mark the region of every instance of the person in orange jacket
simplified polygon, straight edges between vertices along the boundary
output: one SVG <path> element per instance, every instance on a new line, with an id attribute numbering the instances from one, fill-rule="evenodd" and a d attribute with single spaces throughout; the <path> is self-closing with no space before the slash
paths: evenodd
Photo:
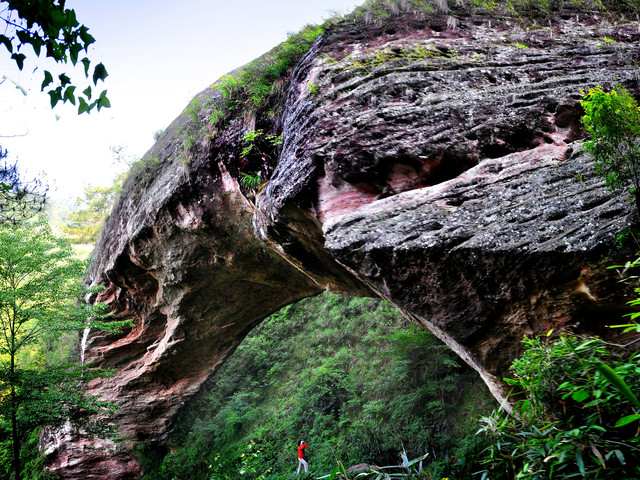
<path id="1" fill-rule="evenodd" d="M 308 465 L 305 459 L 304 450 L 304 449 L 308 448 L 308 446 L 305 442 L 304 440 L 300 440 L 298 448 L 297 446 L 298 454 L 298 459 L 299 463 L 296 474 L 297 476 L 300 472 L 303 465 L 306 473 L 307 471 L 308 473 Z"/>

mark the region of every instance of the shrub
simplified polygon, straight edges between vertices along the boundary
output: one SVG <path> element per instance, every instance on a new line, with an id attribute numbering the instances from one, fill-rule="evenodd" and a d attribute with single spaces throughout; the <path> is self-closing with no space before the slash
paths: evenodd
<path id="1" fill-rule="evenodd" d="M 636 419 L 629 419 L 628 415 L 634 413 L 635 404 L 624 390 L 623 385 L 640 385 L 640 353 L 628 357 L 617 351 L 617 347 L 597 338 L 563 336 L 553 342 L 546 339 L 524 339 L 525 353 L 512 366 L 513 378 L 506 381 L 514 386 L 514 393 L 520 396 L 511 416 L 500 410 L 482 419 L 483 427 L 478 431 L 487 435 L 492 443 L 485 453 L 486 468 L 482 478 L 552 479 L 579 478 L 637 478 L 640 473 L 640 452 L 634 444 L 638 441 Z"/>
<path id="2" fill-rule="evenodd" d="M 640 216 L 640 110 L 636 101 L 623 86 L 618 85 L 607 94 L 600 86 L 583 93 L 583 99 L 581 103 L 585 111 L 582 121 L 592 139 L 585 142 L 585 148 L 594 158 L 595 170 L 597 174 L 605 180 L 605 185 L 614 193 L 628 193 L 630 198 L 635 201 L 637 211 Z"/>

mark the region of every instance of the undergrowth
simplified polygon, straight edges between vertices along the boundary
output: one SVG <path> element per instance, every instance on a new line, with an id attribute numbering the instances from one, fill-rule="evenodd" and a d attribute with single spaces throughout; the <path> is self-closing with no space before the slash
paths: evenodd
<path id="1" fill-rule="evenodd" d="M 483 419 L 479 433 L 484 433 L 491 443 L 486 453 L 482 479 L 561 479 L 578 478 L 601 479 L 630 479 L 640 477 L 639 418 L 640 404 L 631 390 L 640 391 L 640 353 L 629 355 L 621 348 L 598 338 L 562 336 L 554 340 L 544 338 L 524 340 L 525 352 L 512 366 L 513 377 L 507 380 L 513 387 L 513 394 L 520 396 L 512 416 L 501 410 Z"/>

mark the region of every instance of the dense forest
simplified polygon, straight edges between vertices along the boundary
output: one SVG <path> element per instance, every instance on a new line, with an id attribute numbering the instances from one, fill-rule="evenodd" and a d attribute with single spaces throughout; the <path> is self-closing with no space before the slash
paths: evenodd
<path id="1" fill-rule="evenodd" d="M 209 381 L 204 390 L 182 411 L 169 446 L 169 453 L 159 465 L 151 457 L 147 459 L 147 479 L 224 479 L 247 478 L 276 479 L 295 472 L 297 465 L 297 445 L 300 440 L 307 441 L 311 478 L 331 472 L 338 461 L 347 467 L 363 463 L 383 466 L 400 464 L 402 452 L 410 459 L 425 455 L 435 477 L 471 478 L 471 468 L 483 439 L 475 435 L 478 416 L 489 413 L 496 403 L 476 373 L 458 359 L 453 352 L 431 334 L 407 322 L 395 309 L 380 300 L 323 294 L 286 307 L 269 317 L 247 337 L 232 356 Z"/>
<path id="2" fill-rule="evenodd" d="M 353 478 L 360 469 L 360 478 L 457 479 L 545 479 L 591 478 L 606 479 L 637 478 L 640 461 L 637 446 L 640 403 L 634 395 L 640 390 L 640 354 L 629 355 L 628 346 L 608 343 L 598 338 L 550 334 L 543 338 L 524 340 L 525 353 L 512 365 L 514 416 L 497 404 L 478 375 L 432 334 L 406 321 L 394 308 L 379 299 L 343 297 L 326 293 L 288 306 L 267 318 L 245 340 L 180 415 L 166 452 L 149 447 L 138 452 L 150 480 L 228 480 L 242 478 L 273 480 L 293 476 L 297 467 L 297 444 L 304 439 L 308 445 L 309 478 Z M 410 468 L 375 468 L 406 465 L 420 458 L 424 459 Z M 631 333 L 639 329 L 635 323 L 626 327 Z"/>

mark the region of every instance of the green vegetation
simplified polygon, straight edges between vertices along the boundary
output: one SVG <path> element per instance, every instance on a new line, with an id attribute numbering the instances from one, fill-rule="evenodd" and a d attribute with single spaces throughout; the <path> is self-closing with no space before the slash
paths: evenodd
<path id="1" fill-rule="evenodd" d="M 225 124 L 236 118 L 258 117 L 270 130 L 264 133 L 262 128 L 252 130 L 260 135 L 260 143 L 249 139 L 248 151 L 240 153 L 244 157 L 250 154 L 254 146 L 275 147 L 270 149 L 263 148 L 262 152 L 265 156 L 262 164 L 256 167 L 264 174 L 269 168 L 262 168 L 275 160 L 273 156 L 282 141 L 280 132 L 273 130 L 274 119 L 280 115 L 284 106 L 284 99 L 292 71 L 302 56 L 306 53 L 323 31 L 322 26 L 307 26 L 298 33 L 290 35 L 288 39 L 266 54 L 241 68 L 237 73 L 225 75 L 210 87 L 217 94 L 196 96 L 182 112 L 187 118 L 180 132 L 183 137 L 185 162 L 189 162 L 195 154 L 201 139 L 214 139 L 219 131 Z M 133 165 L 130 173 L 135 179 L 135 183 L 145 187 L 149 185 L 159 170 L 162 162 L 156 157 L 147 157 Z M 244 171 L 245 175 L 254 175 L 248 171 Z"/>
<path id="2" fill-rule="evenodd" d="M 640 351 L 633 352 L 637 338 L 624 345 L 609 343 L 599 338 L 563 334 L 554 339 L 551 330 L 545 338 L 524 339 L 525 353 L 512 364 L 513 377 L 505 380 L 513 386 L 512 399 L 516 399 L 513 414 L 509 416 L 501 409 L 482 419 L 482 427 L 478 433 L 482 433 L 492 442 L 486 453 L 481 479 L 529 479 L 533 480 L 581 478 L 614 480 L 637 478 L 640 474 L 640 402 L 636 396 L 640 391 Z M 624 329 L 624 333 L 640 333 L 640 325 L 636 322 L 640 312 L 627 314 L 632 323 L 611 326 Z M 609 268 L 624 268 L 626 273 L 640 266 L 640 258 L 623 266 L 613 266 Z M 640 297 L 627 303 L 635 308 L 640 304 Z M 634 273 L 625 280 L 637 282 L 638 278 Z M 640 286 L 634 290 L 640 296 Z"/>
<path id="3" fill-rule="evenodd" d="M 630 199 L 635 201 L 637 211 L 640 216 L 640 109 L 636 101 L 623 86 L 618 85 L 608 93 L 603 91 L 602 87 L 591 88 L 588 92 L 583 92 L 583 99 L 581 103 L 585 111 L 582 121 L 591 138 L 584 143 L 586 151 L 593 155 L 596 173 L 605 180 L 605 185 L 614 193 L 627 193 Z"/>
<path id="4" fill-rule="evenodd" d="M 296 446 L 301 437 L 309 444 L 309 478 L 332 474 L 338 461 L 347 466 L 361 463 L 398 466 L 404 458 L 412 459 L 428 454 L 422 466 L 426 478 L 471 478 L 474 459 L 480 457 L 481 439 L 472 434 L 476 429 L 475 418 L 490 409 L 493 400 L 475 372 L 460 364 L 453 353 L 428 332 L 410 325 L 389 305 L 378 300 L 342 297 L 325 294 L 286 307 L 268 318 L 249 335 L 196 399 L 182 412 L 169 446 L 170 454 L 144 478 L 151 479 L 215 480 L 245 478 L 276 480 L 295 472 L 297 467 Z M 396 473 L 408 472 L 397 468 Z"/>
<path id="5" fill-rule="evenodd" d="M 566 335 L 524 340 L 524 353 L 512 366 L 513 377 L 505 380 L 513 386 L 514 414 L 510 416 L 501 408 L 486 416 L 492 400 L 473 372 L 459 365 L 451 352 L 428 333 L 408 324 L 387 304 L 371 299 L 346 298 L 324 295 L 289 306 L 268 318 L 248 338 L 180 416 L 165 459 L 147 470 L 146 480 L 190 479 L 227 480 L 239 478 L 274 480 L 289 476 L 296 470 L 295 445 L 303 437 L 310 446 L 310 474 L 301 478 L 348 479 L 505 479 L 555 480 L 574 478 L 613 479 L 636 478 L 640 475 L 640 400 L 640 353 L 630 354 L 625 347 L 593 338 Z M 359 473 L 347 471 L 348 465 L 363 464 Z M 628 331 L 640 331 L 635 323 L 621 326 Z"/>
<path id="6" fill-rule="evenodd" d="M 226 137 L 225 128 L 230 127 L 232 131 L 240 125 L 251 125 L 253 130 L 266 132 L 270 135 L 279 136 L 281 127 L 278 121 L 284 107 L 285 96 L 295 67 L 303 56 L 324 33 L 359 23 L 384 23 L 404 13 L 426 16 L 433 16 L 448 12 L 450 4 L 458 10 L 479 11 L 495 17 L 548 15 L 552 8 L 560 8 L 564 5 L 586 12 L 605 11 L 609 8 L 620 11 L 634 11 L 640 4 L 640 0 L 602 2 L 598 0 L 505 0 L 369 0 L 349 14 L 330 18 L 321 25 L 307 26 L 261 57 L 221 78 L 211 86 L 212 92 L 205 92 L 194 98 L 184 110 L 185 122 L 180 131 L 184 142 L 184 161 L 188 163 L 202 149 L 217 145 Z M 357 56 L 348 56 L 349 62 L 341 62 L 343 71 L 370 73 L 373 69 L 389 63 L 405 65 L 418 61 L 434 60 L 434 66 L 442 68 L 442 60 L 458 60 L 459 53 L 442 46 L 418 44 L 398 51 L 375 49 Z M 242 162 L 226 166 L 232 174 L 242 182 L 244 176 L 259 173 L 263 182 L 268 180 L 274 160 L 267 155 L 261 164 Z M 318 94 L 318 85 L 312 82 L 306 83 L 310 97 Z M 151 174 L 140 185 L 145 186 L 154 177 L 155 168 L 144 168 Z M 450 15 L 447 21 L 448 28 L 455 28 L 457 20 Z M 325 54 L 326 61 L 336 61 Z M 474 61 L 482 61 L 477 53 Z M 243 152 L 238 152 L 241 158 L 247 155 Z M 521 44 L 515 44 L 519 48 L 527 48 Z"/>
<path id="7" fill-rule="evenodd" d="M 79 421 L 92 412 L 104 411 L 109 405 L 84 395 L 78 386 L 81 381 L 91 379 L 96 373 L 84 372 L 81 366 L 66 363 L 69 359 L 67 355 L 54 356 L 50 349 L 61 332 L 81 330 L 88 326 L 109 331 L 116 331 L 130 322 L 109 322 L 103 313 L 104 305 L 92 306 L 77 303 L 84 291 L 81 282 L 84 271 L 84 263 L 74 258 L 70 244 L 53 236 L 45 220 L 33 222 L 23 221 L 16 225 L 0 224 L 0 439 L 0 472 L 3 478 L 21 479 L 23 474 L 22 454 L 33 460 L 32 438 L 43 425 L 59 425 L 68 420 Z"/>
<path id="8" fill-rule="evenodd" d="M 154 141 L 158 141 L 161 137 L 164 132 L 164 129 L 159 129 L 153 132 L 153 139 Z"/>
<path id="9" fill-rule="evenodd" d="M 306 85 L 308 89 L 309 95 L 313 96 L 317 95 L 318 91 L 318 85 L 315 83 L 311 81 L 307 81 L 305 85 Z"/>
<path id="10" fill-rule="evenodd" d="M 15 224 L 20 221 L 34 216 L 41 212 L 45 204 L 47 191 L 49 189 L 38 179 L 27 182 L 20 178 L 17 163 L 12 164 L 6 163 L 7 151 L 0 147 L 0 222 Z"/>
<path id="11" fill-rule="evenodd" d="M 85 78 L 89 79 L 91 62 L 87 55 L 89 48 L 95 41 L 88 28 L 77 21 L 75 10 L 65 9 L 65 1 L 37 0 L 30 1 L 20 0 L 4 0 L 0 19 L 6 25 L 0 37 L 0 42 L 21 71 L 28 60 L 26 45 L 30 45 L 36 58 L 43 52 L 58 64 L 82 64 Z M 78 100 L 78 113 L 90 112 L 96 106 L 98 110 L 111 107 L 105 90 L 93 98 L 91 83 L 82 90 L 82 96 L 76 94 L 76 86 L 65 72 L 55 75 L 44 69 L 41 90 L 47 92 L 50 97 L 52 109 L 60 101 L 69 102 L 75 106 Z M 108 75 L 104 64 L 100 63 L 93 68 L 91 78 L 95 88 L 99 80 L 104 81 Z"/>
<path id="12" fill-rule="evenodd" d="M 365 72 L 369 74 L 376 68 L 387 65 L 398 65 L 407 66 L 416 62 L 432 59 L 445 59 L 454 60 L 459 52 L 427 43 L 424 44 L 416 44 L 412 46 L 398 50 L 393 50 L 386 48 L 382 49 L 376 48 L 365 51 L 356 56 L 348 55 L 341 60 L 341 72 Z M 323 57 L 326 62 L 337 65 L 339 62 L 326 54 Z"/>
<path id="13" fill-rule="evenodd" d="M 247 146 L 242 149 L 241 156 L 246 157 L 253 152 L 257 151 L 260 154 L 269 156 L 275 153 L 272 151 L 266 151 L 265 146 L 272 147 L 271 150 L 277 149 L 283 143 L 281 135 L 264 134 L 264 132 L 260 129 L 258 130 L 253 130 L 249 131 L 243 136 L 242 141 L 247 143 Z"/>
<path id="14" fill-rule="evenodd" d="M 105 219 L 112 209 L 116 196 L 120 193 L 124 179 L 124 175 L 119 175 L 112 185 L 106 187 L 92 186 L 85 187 L 84 197 L 76 199 L 76 209 L 69 214 L 69 218 L 60 228 L 70 242 L 76 244 L 95 244 L 96 241 Z"/>
<path id="15" fill-rule="evenodd" d="M 127 175 L 127 179 L 133 178 L 133 182 L 136 187 L 140 186 L 145 187 L 149 186 L 160 170 L 162 165 L 161 161 L 157 157 L 146 155 L 141 159 L 134 162 L 131 166 L 131 168 Z"/>
<path id="16" fill-rule="evenodd" d="M 404 13 L 411 13 L 425 15 L 430 15 L 449 12 L 450 4 L 458 8 L 474 9 L 497 16 L 511 16 L 520 17 L 524 15 L 531 17 L 548 16 L 554 9 L 565 5 L 583 11 L 591 12 L 596 11 L 606 12 L 608 9 L 635 12 L 640 6 L 640 0 L 626 0 L 620 1 L 608 0 L 472 0 L 368 0 L 361 6 L 357 7 L 354 13 L 356 20 L 368 23 L 376 22 L 380 23 Z"/>
<path id="17" fill-rule="evenodd" d="M 258 194 L 261 187 L 263 183 L 261 173 L 257 172 L 253 174 L 248 173 L 240 172 L 240 185 L 245 189 L 247 193 L 249 198 L 252 199 Z"/>
<path id="18" fill-rule="evenodd" d="M 228 118 L 243 114 L 256 115 L 263 112 L 269 117 L 273 117 L 279 114 L 283 106 L 284 94 L 289 83 L 291 72 L 300 59 L 304 55 L 323 32 L 323 26 L 307 26 L 297 33 L 289 36 L 287 40 L 268 53 L 245 66 L 236 74 L 224 76 L 210 88 L 221 94 L 221 101 L 211 119 L 217 122 L 223 118 Z"/>
<path id="19" fill-rule="evenodd" d="M 562 336 L 556 340 L 542 339 L 524 339 L 525 353 L 512 366 L 514 376 L 509 382 L 520 399 L 516 404 L 513 416 L 501 411 L 483 419 L 482 431 L 492 442 L 485 459 L 486 469 L 482 478 L 501 479 L 564 479 L 573 478 L 612 479 L 637 478 L 640 474 L 640 451 L 637 447 L 640 404 L 628 386 L 640 386 L 640 354 L 627 355 L 621 347 L 596 338 Z"/>

